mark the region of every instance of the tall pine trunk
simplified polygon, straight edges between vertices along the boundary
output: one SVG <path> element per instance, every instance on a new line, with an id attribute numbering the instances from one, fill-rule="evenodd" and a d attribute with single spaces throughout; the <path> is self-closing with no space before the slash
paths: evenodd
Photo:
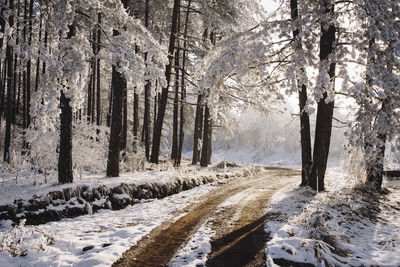
<path id="1" fill-rule="evenodd" d="M 200 166 L 204 167 L 208 166 L 211 155 L 210 147 L 211 137 L 211 128 L 212 128 L 210 112 L 210 111 L 208 106 L 206 102 L 204 109 L 205 110 L 204 117 L 204 123 L 203 138 L 202 149 L 201 153 Z"/>
<path id="2" fill-rule="evenodd" d="M 333 100 L 328 103 L 326 103 L 328 96 L 327 92 L 323 92 L 323 97 L 318 101 L 317 113 L 315 137 L 314 148 L 313 163 L 308 183 L 314 190 L 320 191 L 324 191 L 324 181 L 330 145 L 334 104 Z M 321 23 L 320 52 L 320 60 L 323 66 L 327 67 L 331 85 L 334 89 L 335 77 L 335 69 L 336 65 L 334 61 L 329 63 L 329 58 L 333 52 L 336 38 L 335 36 L 336 30 L 334 24 L 325 19 Z M 334 18 L 334 4 L 332 4 L 330 0 L 323 0 L 323 8 L 324 14 L 330 18 Z"/>
<path id="3" fill-rule="evenodd" d="M 175 56 L 175 62 L 174 66 L 175 72 L 175 88 L 174 93 L 173 114 L 173 129 L 172 144 L 171 159 L 175 161 L 177 159 L 178 155 L 178 128 L 179 106 L 179 71 L 180 65 L 179 63 L 180 51 L 179 47 L 176 47 Z"/>
<path id="4" fill-rule="evenodd" d="M 182 63 L 181 70 L 182 68 L 181 80 L 180 105 L 180 119 L 179 132 L 178 149 L 178 153 L 177 158 L 175 164 L 176 166 L 180 166 L 182 157 L 183 146 L 184 142 L 184 138 L 185 132 L 184 134 L 185 120 L 185 113 L 184 115 L 186 97 L 185 78 L 186 59 L 187 43 L 187 34 L 189 19 L 191 0 L 188 0 L 185 20 L 184 25 L 183 39 L 184 39 L 182 54 Z"/>
<path id="5" fill-rule="evenodd" d="M 201 142 L 202 138 L 203 118 L 203 112 L 204 114 L 203 105 L 203 94 L 201 93 L 198 95 L 196 109 L 195 121 L 194 132 L 193 153 L 192 160 L 192 164 L 196 164 L 199 162 L 200 158 Z"/>
<path id="6" fill-rule="evenodd" d="M 58 170 L 58 179 L 59 183 L 73 183 L 72 154 L 72 109 L 70 105 L 71 99 L 66 97 L 65 93 L 61 90 L 60 103 L 60 107 L 61 111 L 60 118 L 60 142 L 59 147 Z M 74 23 L 68 26 L 69 27 L 69 31 L 67 35 L 67 39 L 73 38 L 76 34 L 76 27 Z"/>
<path id="7" fill-rule="evenodd" d="M 169 51 L 169 62 L 166 68 L 165 74 L 167 83 L 167 86 L 162 89 L 161 95 L 158 107 L 157 119 L 154 126 L 153 135 L 153 140 L 151 157 L 150 162 L 158 164 L 159 158 L 161 140 L 162 130 L 165 114 L 168 97 L 168 91 L 170 83 L 171 77 L 171 71 L 173 60 L 173 55 L 175 43 L 177 32 L 178 16 L 180 7 L 180 0 L 174 0 L 174 3 L 172 19 L 170 39 L 168 53 Z"/>
<path id="8" fill-rule="evenodd" d="M 30 116 L 31 96 L 31 59 L 29 56 L 27 63 L 27 68 L 26 66 L 27 71 L 26 86 L 26 104 L 27 102 L 26 111 L 26 123 L 25 127 L 28 128 L 30 124 L 31 120 Z M 29 9 L 29 19 L 28 36 L 27 34 L 28 40 L 28 45 L 30 48 L 32 41 L 33 19 L 33 4 L 34 0 L 30 0 Z"/>
<path id="9" fill-rule="evenodd" d="M 123 75 L 117 70 L 117 66 L 112 66 L 112 82 L 113 92 L 112 103 L 111 126 L 108 157 L 106 174 L 110 177 L 115 177 L 119 176 L 119 165 L 121 145 L 122 129 L 122 116 L 123 94 L 127 87 L 127 83 Z M 128 0 L 122 0 L 125 9 L 128 8 Z M 113 36 L 117 36 L 121 34 L 115 29 L 113 31 Z"/>
<path id="10" fill-rule="evenodd" d="M 147 161 L 151 160 L 150 159 L 150 93 L 151 85 L 149 80 L 147 80 L 145 85 L 144 96 L 144 109 L 143 128 L 143 132 L 145 151 L 145 156 Z M 146 0 L 145 11 L 145 27 L 148 28 L 149 26 L 149 0 Z M 147 61 L 148 53 L 147 55 L 147 51 L 144 56 L 145 61 Z"/>
<path id="11" fill-rule="evenodd" d="M 96 104 L 96 122 L 97 126 L 101 126 L 101 79 L 100 60 L 99 56 L 101 44 L 101 13 L 99 13 L 98 16 L 97 37 L 96 61 L 96 66 L 95 66 L 97 70 L 96 93 L 97 91 L 96 99 L 97 97 Z"/>
<path id="12" fill-rule="evenodd" d="M 299 98 L 300 120 L 301 147 L 302 169 L 302 176 L 301 185 L 303 186 L 307 185 L 307 179 L 311 170 L 312 159 L 311 140 L 309 116 L 305 109 L 307 101 L 307 88 L 305 84 L 300 84 L 301 78 L 299 76 L 297 80 L 299 89 Z M 295 53 L 301 53 L 302 49 L 301 39 L 299 35 L 300 33 L 300 28 L 299 26 L 294 29 L 293 34 L 294 41 L 295 43 L 294 47 Z M 295 26 L 297 24 L 298 16 L 298 0 L 290 0 L 291 16 L 292 22 Z M 300 67 L 302 75 L 305 75 L 304 67 Z"/>
<path id="13" fill-rule="evenodd" d="M 12 113 L 14 105 L 13 104 L 14 97 L 12 93 L 13 91 L 13 48 L 7 41 L 6 49 L 7 71 L 7 98 L 6 121 L 6 125 L 4 143 L 4 151 L 3 158 L 4 162 L 10 163 L 10 153 L 11 133 Z M 9 15 L 9 24 L 11 28 L 14 24 L 14 19 L 13 15 Z M 9 0 L 9 6 L 10 10 L 14 10 L 14 0 Z"/>

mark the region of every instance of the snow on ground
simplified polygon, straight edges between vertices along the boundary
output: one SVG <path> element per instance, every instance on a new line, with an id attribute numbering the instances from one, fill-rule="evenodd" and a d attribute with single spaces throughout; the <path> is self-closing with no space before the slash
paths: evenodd
<path id="1" fill-rule="evenodd" d="M 326 186 L 327 191 L 316 195 L 312 190 L 305 188 L 298 188 L 297 184 L 289 185 L 275 194 L 272 200 L 270 213 L 276 214 L 276 219 L 266 223 L 265 231 L 270 234 L 271 240 L 266 244 L 267 266 L 275 266 L 272 259 L 283 259 L 290 262 L 298 262 L 307 263 L 317 266 L 400 266 L 400 181 L 386 181 L 385 186 L 391 191 L 386 195 L 379 195 L 364 189 L 353 190 L 354 183 L 345 176 L 340 168 L 327 169 Z"/>
<path id="2" fill-rule="evenodd" d="M 28 170 L 17 172 L 11 172 L 4 170 L 0 170 L 0 205 L 5 205 L 11 203 L 16 197 L 25 200 L 31 199 L 33 195 L 45 195 L 49 192 L 74 187 L 81 185 L 89 185 L 92 187 L 103 185 L 110 187 L 118 186 L 122 183 L 140 185 L 148 183 L 148 184 L 156 182 L 161 184 L 169 182 L 176 178 L 189 175 L 193 176 L 210 175 L 215 175 L 206 168 L 202 168 L 186 164 L 182 168 L 177 170 L 172 167 L 166 166 L 165 170 L 158 169 L 132 173 L 132 172 L 121 173 L 120 177 L 106 177 L 105 173 L 99 174 L 75 174 L 74 183 L 61 185 L 57 183 L 57 172 L 52 172 L 46 175 Z"/>
<path id="3" fill-rule="evenodd" d="M 60 221 L 49 223 L 35 227 L 31 226 L 22 227 L 21 230 L 26 232 L 26 240 L 32 242 L 33 237 L 28 236 L 28 232 L 37 229 L 42 232 L 54 235 L 55 241 L 53 245 L 44 246 L 44 250 L 30 250 L 25 257 L 12 257 L 9 253 L 4 251 L 0 252 L 0 266 L 33 266 L 37 267 L 60 266 L 74 266 L 78 267 L 105 266 L 109 266 L 122 255 L 122 253 L 133 245 L 140 239 L 154 228 L 166 221 L 174 218 L 178 219 L 177 213 L 183 209 L 186 205 L 196 202 L 199 197 L 207 193 L 213 188 L 213 184 L 208 184 L 159 200 L 144 201 L 119 211 L 102 210 L 95 214 L 82 216 L 72 219 L 64 219 Z M 7 229 L 2 228 L 3 235 Z"/>
<path id="4" fill-rule="evenodd" d="M 177 219 L 184 214 L 180 213 L 185 206 L 196 202 L 199 197 L 213 189 L 215 183 L 197 187 L 163 199 L 144 200 L 136 204 L 117 211 L 101 210 L 94 214 L 86 215 L 71 219 L 66 219 L 37 226 L 24 226 L 12 227 L 11 221 L 0 221 L 0 266 L 82 266 L 109 266 L 121 256 L 123 252 L 132 246 L 145 235 L 164 222 L 173 218 Z M 152 170 L 134 173 L 123 173 L 120 177 L 108 178 L 104 175 L 85 175 L 78 177 L 73 184 L 63 185 L 57 184 L 56 174 L 52 173 L 46 177 L 42 174 L 36 174 L 32 172 L 19 173 L 16 181 L 16 173 L 3 171 L 2 182 L 0 189 L 0 204 L 9 204 L 16 198 L 28 199 L 35 195 L 44 195 L 52 191 L 59 190 L 66 187 L 75 187 L 81 185 L 88 185 L 93 187 L 101 185 L 116 186 L 122 183 L 141 185 L 142 184 L 157 182 L 166 183 L 180 177 L 216 176 L 220 173 L 228 173 L 243 172 L 243 168 L 229 169 L 202 168 L 190 166 L 185 166 L 179 169 L 168 168 L 164 171 Z M 25 256 L 12 257 L 12 253 Z"/>

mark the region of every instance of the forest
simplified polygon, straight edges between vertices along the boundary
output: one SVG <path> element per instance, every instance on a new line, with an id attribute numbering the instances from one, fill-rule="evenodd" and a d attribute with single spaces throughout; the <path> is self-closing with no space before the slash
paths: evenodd
<path id="1" fill-rule="evenodd" d="M 400 262 L 399 180 L 400 116 L 400 2 L 390 0 L 15 0 L 0 0 L 0 7 L 0 197 L 0 266 L 164 266 L 337 266 L 398 266 Z M 80 235 L 112 231 L 109 238 Z M 247 238 L 256 238 L 259 245 L 248 249 Z M 247 211 L 255 218 L 250 221 L 241 221 Z M 63 232 L 63 228 L 78 229 L 84 223 L 85 230 Z M 375 233 L 371 247 L 365 243 Z"/>

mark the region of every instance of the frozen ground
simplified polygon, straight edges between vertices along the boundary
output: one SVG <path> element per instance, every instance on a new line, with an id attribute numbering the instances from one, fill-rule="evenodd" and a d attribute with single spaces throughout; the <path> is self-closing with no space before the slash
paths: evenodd
<path id="1" fill-rule="evenodd" d="M 118 211 L 102 210 L 92 215 L 86 215 L 71 219 L 64 219 L 58 222 L 53 222 L 35 227 L 29 226 L 21 227 L 17 232 L 25 237 L 21 246 L 22 250 L 30 249 L 25 257 L 13 257 L 6 251 L 0 252 L 0 266 L 41 266 L 45 267 L 52 266 L 78 266 L 82 267 L 101 266 L 109 266 L 120 257 L 122 253 L 133 245 L 142 237 L 165 221 L 169 220 L 188 204 L 196 202 L 197 198 L 210 191 L 214 185 L 205 185 L 159 200 L 146 201 Z M 51 245 L 44 245 L 42 250 L 38 249 L 38 243 L 45 244 L 41 239 L 43 235 L 39 234 L 31 235 L 30 232 L 36 230 L 54 236 L 55 243 Z M 9 226 L 4 225 L 1 233 L 3 242 Z M 86 248 L 94 247 L 86 251 L 82 251 Z"/>
<path id="2" fill-rule="evenodd" d="M 272 200 L 270 212 L 278 214 L 276 220 L 268 222 L 265 229 L 270 235 L 272 239 L 266 244 L 267 266 L 276 266 L 272 260 L 278 262 L 298 262 L 307 263 L 317 266 L 400 266 L 400 181 L 389 181 L 384 185 L 391 191 L 386 195 L 379 195 L 364 189 L 352 190 L 354 183 L 345 176 L 340 168 L 328 169 L 326 180 L 327 192 L 321 193 L 317 195 L 309 189 L 299 189 L 296 184 L 288 186 L 277 193 Z M 378 202 L 373 201 L 378 198 Z"/>
<path id="3" fill-rule="evenodd" d="M 214 185 L 209 183 L 160 200 L 156 199 L 144 201 L 119 211 L 101 210 L 94 214 L 53 222 L 38 226 L 21 226 L 12 228 L 11 221 L 0 221 L 0 266 L 82 266 L 109 266 L 121 256 L 123 252 L 129 248 L 150 231 L 164 222 L 183 215 L 180 211 L 187 205 L 196 202 L 198 198 L 210 191 Z M 230 170 L 226 169 L 217 170 L 188 166 L 179 169 L 155 170 L 133 173 L 125 173 L 116 178 L 107 178 L 103 175 L 86 175 L 79 178 L 75 183 L 67 185 L 57 185 L 55 173 L 47 175 L 45 183 L 43 174 L 39 175 L 32 172 L 19 173 L 16 181 L 15 174 L 8 173 L 2 176 L 2 185 L 0 189 L 0 204 L 10 204 L 15 198 L 30 199 L 33 194 L 40 195 L 66 187 L 72 187 L 83 184 L 93 186 L 104 184 L 110 187 L 125 183 L 130 184 L 134 183 L 138 185 L 148 183 L 156 182 L 166 183 L 180 177 L 213 176 L 220 172 L 233 172 L 242 171 L 243 169 Z M 12 254 L 18 254 L 23 256 L 12 257 Z"/>
<path id="4" fill-rule="evenodd" d="M 177 177 L 188 176 L 214 175 L 214 173 L 205 168 L 201 168 L 186 164 L 180 169 L 177 170 L 167 164 L 163 170 L 158 169 L 131 173 L 133 172 L 121 173 L 120 177 L 106 177 L 105 173 L 99 174 L 75 174 L 74 183 L 61 185 L 57 183 L 57 172 L 51 172 L 46 175 L 27 170 L 16 172 L 11 172 L 4 170 L 0 170 L 0 205 L 5 205 L 10 203 L 16 198 L 20 198 L 24 200 L 30 199 L 34 195 L 44 195 L 49 192 L 82 185 L 90 185 L 94 187 L 105 185 L 109 187 L 113 187 L 123 183 L 140 185 L 153 182 L 166 183 Z"/>

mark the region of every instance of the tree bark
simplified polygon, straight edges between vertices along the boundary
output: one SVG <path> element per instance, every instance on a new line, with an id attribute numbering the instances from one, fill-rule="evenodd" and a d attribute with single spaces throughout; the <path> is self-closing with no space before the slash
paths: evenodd
<path id="1" fill-rule="evenodd" d="M 211 124 L 211 120 L 210 111 L 208 106 L 206 102 L 204 109 L 205 111 L 204 118 L 204 122 L 203 141 L 201 155 L 200 166 L 203 167 L 207 167 L 209 163 L 211 151 L 210 152 L 211 145 L 210 147 L 211 139 L 211 129 L 212 125 Z"/>
<path id="2" fill-rule="evenodd" d="M 145 85 L 144 100 L 144 109 L 143 128 L 143 132 L 145 151 L 145 156 L 147 161 L 151 160 L 150 159 L 150 93 L 151 85 L 149 80 L 147 80 Z M 149 0 L 146 0 L 145 11 L 145 27 L 148 28 L 149 26 Z M 147 55 L 147 51 L 144 56 L 145 61 L 147 61 L 148 53 Z"/>
<path id="3" fill-rule="evenodd" d="M 175 62 L 174 66 L 175 70 L 175 87 L 174 94 L 173 115 L 173 129 L 172 144 L 171 159 L 175 161 L 177 159 L 178 155 L 178 128 L 179 106 L 179 70 L 180 66 L 179 65 L 180 50 L 177 46 L 176 48 L 175 55 Z"/>
<path id="4" fill-rule="evenodd" d="M 184 142 L 184 138 L 185 116 L 184 112 L 185 106 L 186 97 L 185 78 L 186 59 L 187 43 L 187 34 L 189 19 L 191 0 L 188 0 L 185 20 L 184 25 L 184 29 L 183 38 L 184 40 L 182 54 L 182 69 L 180 101 L 180 118 L 179 133 L 178 154 L 175 165 L 180 167 L 182 156 L 183 146 Z"/>
<path id="5" fill-rule="evenodd" d="M 112 70 L 112 82 L 113 88 L 112 107 L 111 130 L 110 134 L 109 151 L 108 156 L 107 169 L 106 173 L 108 177 L 115 177 L 119 176 L 119 168 L 120 152 L 122 132 L 122 108 L 123 94 L 127 87 L 127 83 L 124 76 L 119 72 L 117 71 L 117 67 L 113 65 Z M 123 5 L 125 9 L 128 8 L 129 0 L 122 0 Z M 115 29 L 113 31 L 113 36 L 117 36 L 121 34 Z"/>
<path id="6" fill-rule="evenodd" d="M 127 150 L 126 149 L 127 141 L 127 128 L 128 130 L 127 123 L 127 88 L 125 87 L 123 91 L 123 114 L 122 133 L 122 137 L 120 150 L 123 151 Z"/>
<path id="7" fill-rule="evenodd" d="M 194 165 L 198 163 L 200 159 L 200 142 L 202 139 L 203 118 L 203 113 L 204 113 L 202 100 L 203 102 L 203 94 L 200 93 L 198 96 L 196 108 L 195 124 L 194 131 L 194 138 L 193 149 L 192 164 Z"/>
<path id="8" fill-rule="evenodd" d="M 73 183 L 72 154 L 72 109 L 70 105 L 71 99 L 67 98 L 62 90 L 61 92 L 60 101 L 60 107 L 61 111 L 60 118 L 60 143 L 59 147 L 58 170 L 58 179 L 59 183 Z M 69 31 L 67 35 L 67 39 L 69 39 L 76 35 L 76 27 L 74 23 L 68 26 L 69 27 Z"/>
<path id="9" fill-rule="evenodd" d="M 101 44 L 101 26 L 100 28 L 101 22 L 101 13 L 99 13 L 98 16 L 97 36 L 97 42 L 96 59 L 97 79 L 97 84 L 96 82 L 97 88 L 97 93 L 96 98 L 97 96 L 96 107 L 96 123 L 99 127 L 101 124 L 101 78 L 100 73 L 101 75 L 100 64 L 100 60 L 99 56 Z"/>
<path id="10" fill-rule="evenodd" d="M 319 100 L 317 110 L 317 115 L 314 148 L 313 163 L 308 183 L 314 190 L 320 191 L 324 191 L 324 180 L 329 152 L 332 124 L 334 104 L 333 100 L 328 103 L 326 103 L 328 95 L 325 91 L 323 97 Z M 320 61 L 323 63 L 329 60 L 330 55 L 334 53 L 335 35 L 336 31 L 335 27 L 332 23 L 322 22 L 321 26 L 320 49 Z M 324 0 L 323 4 L 324 14 L 333 18 L 334 14 L 334 6 L 330 0 Z M 335 69 L 336 65 L 335 62 L 330 62 L 328 72 L 332 86 L 334 87 L 335 75 Z"/>
<path id="11" fill-rule="evenodd" d="M 7 41 L 6 49 L 7 71 L 7 99 L 6 120 L 6 124 L 4 144 L 3 158 L 4 162 L 10 163 L 10 152 L 11 134 L 12 112 L 13 106 L 13 101 L 14 97 L 12 93 L 14 88 L 12 86 L 14 77 L 13 76 L 13 48 Z M 9 24 L 11 28 L 14 24 L 14 19 L 13 15 L 9 15 Z M 14 10 L 14 0 L 9 0 L 9 6 L 10 10 Z"/>
<path id="12" fill-rule="evenodd" d="M 31 59 L 30 56 L 27 62 L 27 68 L 26 89 L 26 95 L 27 101 L 26 99 L 27 107 L 26 106 L 27 110 L 26 116 L 27 114 L 26 123 L 26 128 L 28 128 L 30 124 L 31 120 L 30 116 L 31 96 Z M 32 27 L 33 21 L 33 4 L 34 0 L 30 0 L 29 11 L 29 17 L 28 38 L 28 42 L 29 48 L 31 45 L 32 37 L 32 33 L 33 25 Z"/>
<path id="13" fill-rule="evenodd" d="M 307 101 L 307 88 L 305 84 L 300 84 L 300 80 L 298 77 L 299 97 L 300 119 L 301 148 L 302 168 L 302 175 L 301 186 L 307 185 L 307 181 L 309 174 L 311 170 L 312 159 L 311 140 L 309 116 L 307 112 L 305 112 L 305 108 Z M 298 25 L 293 32 L 293 36 L 295 44 L 294 47 L 295 53 L 301 52 L 302 48 L 301 39 L 299 36 L 300 32 L 300 28 Z M 291 15 L 292 23 L 296 25 L 298 18 L 298 0 L 290 0 Z M 301 75 L 305 75 L 304 67 L 300 67 Z"/>
<path id="14" fill-rule="evenodd" d="M 150 162 L 157 164 L 159 159 L 160 146 L 161 142 L 162 129 L 164 121 L 165 113 L 168 97 L 168 89 L 170 84 L 171 76 L 171 71 L 173 59 L 173 55 L 175 43 L 177 32 L 178 16 L 179 12 L 180 0 L 174 0 L 174 5 L 172 18 L 171 31 L 169 46 L 169 62 L 167 66 L 165 71 L 166 75 L 167 85 L 165 88 L 162 88 L 157 117 L 157 120 L 154 126 L 153 135 L 153 140 L 151 157 Z"/>

